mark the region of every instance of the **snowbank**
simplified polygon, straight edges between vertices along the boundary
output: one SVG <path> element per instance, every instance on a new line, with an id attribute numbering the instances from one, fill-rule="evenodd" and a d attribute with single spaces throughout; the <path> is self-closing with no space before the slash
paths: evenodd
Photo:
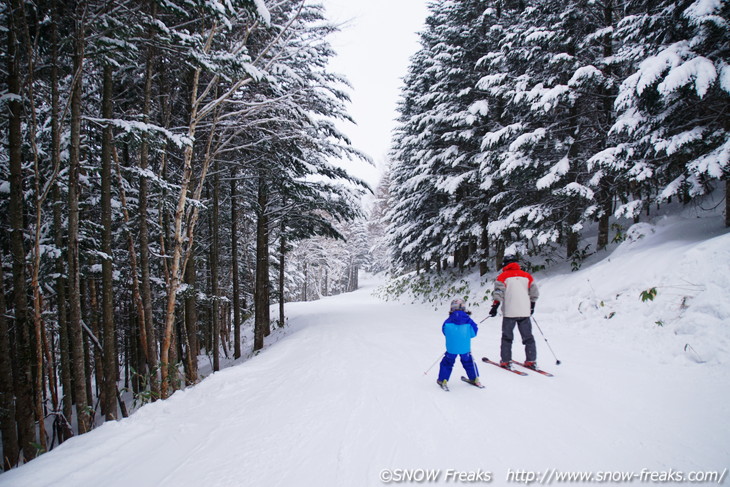
<path id="1" fill-rule="evenodd" d="M 571 332 L 592 334 L 643 354 L 654 361 L 688 363 L 704 362 L 717 365 L 728 365 L 730 361 L 730 273 L 730 233 L 724 228 L 720 217 L 705 219 L 687 219 L 679 217 L 667 217 L 656 224 L 640 223 L 628 229 L 626 240 L 614 251 L 599 262 L 575 273 L 538 275 L 544 292 L 539 304 L 540 315 L 548 315 L 543 321 L 555 327 L 563 327 Z"/>

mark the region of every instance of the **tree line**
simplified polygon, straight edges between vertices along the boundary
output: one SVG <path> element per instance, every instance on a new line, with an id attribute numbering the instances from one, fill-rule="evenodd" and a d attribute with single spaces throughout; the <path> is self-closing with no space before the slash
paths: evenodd
<path id="1" fill-rule="evenodd" d="M 399 108 L 399 125 L 394 138 L 386 218 L 388 246 L 397 271 L 443 267 L 450 255 L 457 267 L 479 266 L 483 275 L 507 253 L 555 255 L 557 250 L 577 265 L 592 250 L 606 248 L 619 218 L 636 219 L 669 200 L 695 204 L 708 195 L 720 200 L 705 204 L 720 206 L 724 192 L 725 226 L 730 226 L 730 203 L 727 198 L 730 169 L 730 36 L 730 2 L 695 0 L 572 0 L 435 0 L 429 4 L 430 13 L 406 75 Z M 584 234 L 596 230 L 596 241 L 586 244 Z"/>
<path id="2" fill-rule="evenodd" d="M 283 302 L 350 290 L 357 285 L 357 267 L 363 263 L 363 244 L 340 248 L 337 267 L 316 252 L 293 254 L 313 237 L 341 239 L 357 232 L 346 224 L 363 216 L 358 199 L 367 186 L 332 161 L 367 157 L 354 149 L 335 123 L 347 119 L 347 80 L 326 68 L 334 53 L 327 39 L 338 28 L 326 19 L 323 7 L 300 0 L 118 0 L 8 0 L 0 10 L 3 67 L 0 88 L 0 226 L 0 423 L 4 469 L 29 460 L 74 435 L 86 432 L 99 422 L 126 415 L 125 389 L 140 401 L 164 399 L 176 389 L 199 380 L 198 354 L 207 353 L 218 371 L 222 353 L 233 358 L 261 349 L 272 328 L 270 304 L 280 302 L 279 325 L 285 324 Z M 243 321 L 253 319 L 252 343 L 241 343 Z"/>

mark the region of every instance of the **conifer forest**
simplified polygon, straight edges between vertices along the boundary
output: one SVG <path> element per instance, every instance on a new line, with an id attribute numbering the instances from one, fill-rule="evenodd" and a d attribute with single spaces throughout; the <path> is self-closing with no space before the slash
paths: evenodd
<path id="1" fill-rule="evenodd" d="M 237 359 L 259 351 L 273 328 L 286 326 L 285 302 L 308 300 L 357 289 L 359 269 L 399 276 L 412 271 L 477 270 L 483 274 L 497 269 L 505 255 L 541 256 L 544 262 L 579 262 L 619 238 L 627 226 L 667 204 L 716 205 L 730 222 L 730 0 L 434 0 L 403 81 L 388 167 L 375 189 L 348 170 L 350 161 L 369 162 L 371 157 L 353 145 L 340 127 L 348 121 L 349 81 L 327 65 L 336 54 L 329 40 L 339 29 L 317 0 L 5 0 L 0 8 L 0 418 L 3 469 L 13 468 L 100 424 L 128 416 L 130 405 L 166 399 L 175 391 L 198 382 L 200 356 L 217 372 L 222 357 Z M 373 192 L 371 208 L 362 203 Z"/>
<path id="2" fill-rule="evenodd" d="M 358 200 L 365 185 L 329 161 L 363 157 L 334 126 L 337 119 L 346 119 L 347 81 L 328 71 L 327 61 L 333 54 L 326 37 L 337 28 L 326 21 L 322 7 L 301 1 L 253 2 L 11 0 L 1 10 L 3 43 L 1 180 L 3 292 L 0 296 L 0 406 L 5 467 L 30 459 L 75 434 L 82 434 L 99 422 L 127 415 L 119 390 L 131 390 L 140 401 L 163 399 L 176 389 L 198 381 L 198 354 L 209 355 L 217 371 L 221 354 L 237 357 L 261 348 L 272 326 L 282 325 L 285 315 L 271 316 L 269 305 L 354 289 L 359 256 L 354 246 L 334 252 L 322 243 L 324 237 L 360 242 L 356 221 L 361 215 Z M 248 319 L 255 321 L 253 343 L 241 343 L 240 327 Z M 338 264 L 323 265 L 336 254 Z"/>
<path id="3" fill-rule="evenodd" d="M 421 36 L 421 47 L 411 60 L 399 109 L 400 125 L 393 140 L 388 242 L 396 268 L 443 268 L 444 255 L 452 255 L 458 266 L 480 266 L 486 273 L 490 254 L 499 262 L 506 252 L 525 255 L 544 252 L 550 247 L 561 247 L 560 257 L 577 263 L 592 249 L 603 249 L 616 235 L 616 218 L 634 220 L 671 200 L 689 203 L 718 189 L 720 201 L 727 192 L 730 154 L 730 2 L 719 0 L 600 0 L 564 1 L 536 0 L 472 1 L 431 1 L 431 12 Z M 589 247 L 582 241 L 582 231 L 594 223 L 598 234 Z M 726 225 L 730 225 L 730 202 L 724 198 Z"/>

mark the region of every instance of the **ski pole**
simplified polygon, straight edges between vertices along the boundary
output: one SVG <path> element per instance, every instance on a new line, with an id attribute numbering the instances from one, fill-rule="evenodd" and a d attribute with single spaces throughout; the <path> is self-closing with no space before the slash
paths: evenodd
<path id="1" fill-rule="evenodd" d="M 484 318 L 484 319 L 479 322 L 480 324 L 487 320 L 487 319 L 491 317 L 489 314 L 488 316 Z"/>
<path id="2" fill-rule="evenodd" d="M 548 347 L 556 360 L 556 365 L 560 365 L 561 361 L 557 358 L 548 341 L 541 329 L 538 323 L 533 316 L 531 318 L 537 327 L 544 339 Z"/>
<path id="3" fill-rule="evenodd" d="M 442 356 L 441 354 L 438 359 L 424 372 L 424 375 L 428 375 L 427 374 L 436 364 L 437 363 L 441 360 Z"/>

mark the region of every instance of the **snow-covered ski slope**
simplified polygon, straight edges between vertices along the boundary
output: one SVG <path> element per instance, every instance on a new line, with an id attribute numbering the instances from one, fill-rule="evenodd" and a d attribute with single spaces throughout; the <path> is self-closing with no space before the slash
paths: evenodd
<path id="1" fill-rule="evenodd" d="M 617 480 L 619 475 L 636 475 L 629 484 L 647 484 L 651 474 L 685 478 L 673 485 L 714 485 L 718 482 L 692 483 L 686 477 L 692 472 L 722 472 L 730 466 L 730 238 L 720 219 L 673 219 L 653 226 L 639 225 L 630 232 L 630 239 L 577 272 L 552 271 L 536 275 L 542 291 L 535 316 L 562 364 L 558 366 L 538 331 L 538 363 L 556 375 L 553 379 L 532 373 L 524 378 L 479 362 L 483 391 L 458 380 L 463 371 L 458 361 L 447 393 L 435 385 L 437 366 L 423 374 L 444 350 L 440 328 L 448 303 L 439 306 L 381 301 L 371 295 L 378 282 L 370 279 L 358 292 L 288 306 L 290 323 L 282 335 L 256 357 L 212 375 L 193 388 L 175 393 L 170 399 L 145 406 L 128 419 L 106 425 L 74 439 L 22 467 L 0 476 L 0 486 L 126 486 L 377 486 L 390 479 L 419 478 L 429 469 L 442 485 L 480 483 L 491 478 L 491 485 L 555 483 L 560 474 L 581 473 Z M 485 320 L 473 342 L 473 355 L 498 358 L 499 318 Z M 655 300 L 642 302 L 640 292 L 656 286 Z M 485 318 L 488 306 L 473 309 L 476 322 Z M 525 358 L 519 340 L 515 340 L 515 359 Z M 461 482 L 450 471 L 465 472 Z M 569 485 L 591 485 L 585 479 Z"/>

